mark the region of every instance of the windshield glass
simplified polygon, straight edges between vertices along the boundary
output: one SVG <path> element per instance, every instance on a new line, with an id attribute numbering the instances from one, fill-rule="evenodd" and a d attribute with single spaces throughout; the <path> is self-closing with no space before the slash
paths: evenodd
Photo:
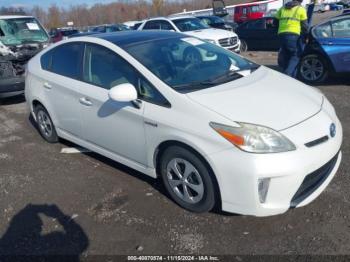
<path id="1" fill-rule="evenodd" d="M 28 43 L 39 42 L 47 42 L 49 39 L 47 34 L 40 24 L 39 24 L 35 18 L 17 18 L 13 19 L 0 19 L 0 40 L 3 44 L 8 45 L 19 45 Z"/>
<path id="2" fill-rule="evenodd" d="M 178 38 L 165 39 L 145 42 L 124 46 L 124 49 L 134 57 L 165 83 L 177 91 L 182 92 L 189 92 L 206 88 L 233 81 L 250 73 L 259 66 L 231 52 L 217 46 L 193 37 L 176 37 Z"/>
<path id="3" fill-rule="evenodd" d="M 201 21 L 200 19 L 196 18 L 182 18 L 184 19 L 179 19 L 173 20 L 173 22 L 181 32 L 193 31 L 206 29 L 210 27 L 208 26 Z"/>

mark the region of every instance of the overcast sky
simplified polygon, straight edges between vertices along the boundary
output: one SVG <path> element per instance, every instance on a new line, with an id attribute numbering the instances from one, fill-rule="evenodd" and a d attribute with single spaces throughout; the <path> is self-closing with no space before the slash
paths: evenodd
<path id="1" fill-rule="evenodd" d="M 47 7 L 54 3 L 55 3 L 59 6 L 68 6 L 78 4 L 82 4 L 87 3 L 85 4 L 91 5 L 97 3 L 106 3 L 113 2 L 113 0 L 0 0 L 0 6 L 4 6 L 8 7 L 13 6 L 20 6 L 30 8 L 34 6 L 34 5 L 38 5 L 42 7 Z"/>

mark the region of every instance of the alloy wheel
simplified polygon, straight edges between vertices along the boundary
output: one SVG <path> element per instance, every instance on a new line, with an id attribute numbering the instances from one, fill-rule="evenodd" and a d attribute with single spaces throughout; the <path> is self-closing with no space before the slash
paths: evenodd
<path id="1" fill-rule="evenodd" d="M 47 113 L 41 110 L 37 113 L 38 123 L 40 128 L 43 133 L 46 137 L 51 137 L 52 135 L 53 129 L 53 125 L 50 118 Z"/>
<path id="2" fill-rule="evenodd" d="M 195 204 L 201 201 L 204 195 L 204 186 L 203 181 L 198 171 L 189 161 L 179 158 L 175 158 L 170 161 L 167 166 L 167 179 L 170 186 L 173 191 L 179 198 L 187 203 Z"/>
<path id="3" fill-rule="evenodd" d="M 324 73 L 325 68 L 324 67 L 323 63 L 316 57 L 308 57 L 310 58 L 305 58 L 302 62 L 302 63 L 300 67 L 300 72 L 303 78 L 308 81 L 316 81 L 321 78 Z"/>

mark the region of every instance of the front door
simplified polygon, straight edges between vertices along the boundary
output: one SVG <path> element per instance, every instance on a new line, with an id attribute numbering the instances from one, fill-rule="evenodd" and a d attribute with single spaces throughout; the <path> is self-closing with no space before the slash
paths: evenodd
<path id="1" fill-rule="evenodd" d="M 111 50 L 102 46 L 93 44 L 86 44 L 83 66 L 83 75 L 82 94 L 80 99 L 84 134 L 84 138 L 89 142 L 113 153 L 125 158 L 136 162 L 142 165 L 146 165 L 147 161 L 146 156 L 146 147 L 143 112 L 144 112 L 144 103 L 140 103 L 138 108 L 132 102 L 117 102 L 109 99 L 108 93 L 111 88 L 122 83 L 130 83 L 136 86 L 138 81 L 138 77 L 136 71 L 123 59 Z"/>

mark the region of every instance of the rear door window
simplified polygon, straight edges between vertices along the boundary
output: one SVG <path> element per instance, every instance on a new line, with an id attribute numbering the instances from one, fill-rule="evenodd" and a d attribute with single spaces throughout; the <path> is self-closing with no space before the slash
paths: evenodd
<path id="1" fill-rule="evenodd" d="M 52 55 L 51 66 L 50 71 L 57 74 L 75 79 L 80 79 L 80 66 L 84 49 L 84 44 L 77 42 L 69 43 L 61 45 L 57 47 L 52 50 Z"/>
<path id="2" fill-rule="evenodd" d="M 332 24 L 333 33 L 333 37 L 340 38 L 350 38 L 350 19 L 341 19 L 343 20 L 334 21 Z"/>

